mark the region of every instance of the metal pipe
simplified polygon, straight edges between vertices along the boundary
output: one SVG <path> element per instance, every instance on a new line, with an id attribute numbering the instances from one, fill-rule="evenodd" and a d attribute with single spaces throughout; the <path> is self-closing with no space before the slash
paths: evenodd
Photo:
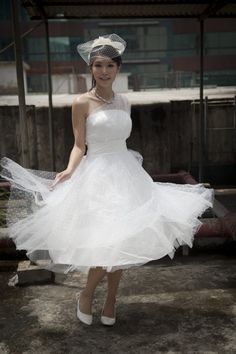
<path id="1" fill-rule="evenodd" d="M 206 161 L 208 163 L 207 143 L 208 136 L 207 135 L 208 117 L 208 98 L 206 95 L 205 99 L 204 110 L 204 125 L 203 129 L 204 133 L 203 138 L 203 153 L 204 161 Z"/>
<path id="2" fill-rule="evenodd" d="M 52 90 L 51 69 L 51 64 L 50 51 L 49 38 L 48 21 L 46 18 L 44 21 L 45 25 L 46 41 L 46 47 L 47 67 L 47 72 L 48 90 L 49 116 L 49 137 L 50 149 L 51 167 L 54 172 L 55 170 L 55 154 L 54 137 L 53 130 L 54 132 L 53 125 L 53 111 L 52 94 Z"/>
<path id="3" fill-rule="evenodd" d="M 203 80 L 204 66 L 204 20 L 200 18 L 200 96 L 199 117 L 199 150 L 198 152 L 199 156 L 199 161 L 198 178 L 199 182 L 203 182 L 204 176 L 204 168 L 203 170 L 204 164 L 203 151 L 204 131 L 204 107 L 203 96 L 204 84 Z"/>
<path id="4" fill-rule="evenodd" d="M 28 30 L 22 34 L 20 36 L 21 40 L 22 39 L 31 33 L 43 23 L 43 21 L 41 21 L 38 23 L 33 27 Z M 8 49 L 15 45 L 14 41 L 13 41 L 6 46 L 0 50 L 0 54 L 1 54 L 7 50 Z"/>
<path id="5" fill-rule="evenodd" d="M 189 141 L 190 146 L 189 163 L 188 170 L 191 174 L 192 171 L 193 165 L 193 150 L 194 146 L 193 131 L 193 127 L 195 123 L 195 119 L 196 109 L 195 101 L 194 100 L 191 104 L 191 129 L 190 134 L 191 132 L 190 139 L 190 143 Z"/>
<path id="6" fill-rule="evenodd" d="M 234 97 L 234 121 L 235 123 L 236 113 L 236 94 Z"/>
<path id="7" fill-rule="evenodd" d="M 20 130 L 21 160 L 21 164 L 25 167 L 29 167 L 29 152 L 28 139 L 27 120 L 25 98 L 24 79 L 23 68 L 23 64 L 21 44 L 20 31 L 19 19 L 18 4 L 17 0 L 11 0 L 12 22 L 12 26 L 15 45 L 15 54 L 16 68 L 18 89 L 19 109 L 19 120 Z"/>
<path id="8" fill-rule="evenodd" d="M 235 104 L 233 100 L 232 101 L 220 102 L 219 103 L 214 101 L 213 102 L 208 99 L 208 107 L 234 107 Z M 191 105 L 198 105 L 201 103 L 196 100 L 192 102 L 191 101 Z"/>

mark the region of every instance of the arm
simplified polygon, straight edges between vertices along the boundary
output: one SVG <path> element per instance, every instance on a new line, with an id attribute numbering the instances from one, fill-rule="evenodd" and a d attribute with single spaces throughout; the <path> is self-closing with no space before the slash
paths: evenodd
<path id="1" fill-rule="evenodd" d="M 72 149 L 67 167 L 64 171 L 58 173 L 54 181 L 53 188 L 57 183 L 62 182 L 70 178 L 76 168 L 79 164 L 84 155 L 85 151 L 85 134 L 86 120 L 88 104 L 87 100 L 81 97 L 81 98 L 75 100 L 72 105 L 72 122 L 74 137 L 74 145 Z"/>

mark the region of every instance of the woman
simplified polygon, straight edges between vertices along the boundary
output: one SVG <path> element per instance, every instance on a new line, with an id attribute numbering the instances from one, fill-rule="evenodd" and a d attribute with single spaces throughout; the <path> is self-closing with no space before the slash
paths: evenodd
<path id="1" fill-rule="evenodd" d="M 13 182 L 16 190 L 26 195 L 33 203 L 33 209 L 17 221 L 12 219 L 9 209 L 9 231 L 18 248 L 28 250 L 28 258 L 38 261 L 47 258 L 51 263 L 46 267 L 65 272 L 76 270 L 89 270 L 86 287 L 81 293 L 77 305 L 77 317 L 88 326 L 92 323 L 92 304 L 95 290 L 100 281 L 107 275 L 108 290 L 101 316 L 101 323 L 110 326 L 116 322 L 115 305 L 117 292 L 123 269 L 143 264 L 168 255 L 172 258 L 176 248 L 180 245 L 188 244 L 191 248 L 194 234 L 201 224 L 197 217 L 207 208 L 212 206 L 212 191 L 206 189 L 201 185 L 192 185 L 179 186 L 174 184 L 154 183 L 134 156 L 133 152 L 127 149 L 126 141 L 131 131 L 130 107 L 124 96 L 113 93 L 112 86 L 121 65 L 121 58 L 126 46 L 125 40 L 114 34 L 101 37 L 78 46 L 79 53 L 89 66 L 92 75 L 93 87 L 90 91 L 76 98 L 72 107 L 72 122 L 75 141 L 67 168 L 56 176 L 53 184 L 47 179 L 37 176 L 34 172 L 24 169 L 9 159 L 3 159 L 3 175 Z"/>

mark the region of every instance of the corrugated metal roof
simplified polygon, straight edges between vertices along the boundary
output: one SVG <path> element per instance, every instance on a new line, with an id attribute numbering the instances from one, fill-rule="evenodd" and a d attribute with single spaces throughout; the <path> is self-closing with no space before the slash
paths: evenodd
<path id="1" fill-rule="evenodd" d="M 216 1 L 188 1 L 174 0 L 170 1 L 166 0 L 118 0 L 114 1 L 110 0 L 67 0 L 44 0 L 40 1 L 36 0 L 20 0 L 26 9 L 31 19 L 40 19 L 44 17 L 51 19 L 66 18 L 64 19 L 87 18 L 149 18 L 153 17 L 180 18 L 209 18 L 236 17 L 236 5 L 235 1 L 228 2 L 220 0 Z"/>

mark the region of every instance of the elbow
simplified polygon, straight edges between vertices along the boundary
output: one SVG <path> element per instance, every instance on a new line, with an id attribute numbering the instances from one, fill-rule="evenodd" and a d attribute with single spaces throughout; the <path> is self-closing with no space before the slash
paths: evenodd
<path id="1" fill-rule="evenodd" d="M 84 156 L 86 151 L 85 145 L 82 149 L 81 147 L 81 152 L 82 156 Z"/>
<path id="2" fill-rule="evenodd" d="M 86 148 L 85 144 L 81 145 L 76 144 L 75 143 L 74 148 L 76 148 L 76 149 L 82 156 L 85 155 L 86 149 Z"/>

